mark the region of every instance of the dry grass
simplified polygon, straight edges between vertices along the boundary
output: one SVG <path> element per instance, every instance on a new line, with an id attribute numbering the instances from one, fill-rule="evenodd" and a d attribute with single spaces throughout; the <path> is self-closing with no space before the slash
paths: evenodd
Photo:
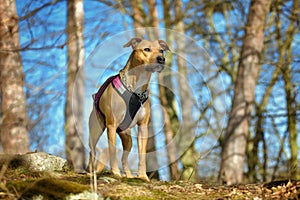
<path id="1" fill-rule="evenodd" d="M 164 199 L 241 199 L 300 199 L 300 181 L 296 182 L 282 181 L 274 182 L 266 184 L 253 184 L 230 186 L 225 186 L 203 183 L 194 183 L 186 181 L 175 181 L 169 182 L 152 180 L 150 183 L 137 179 L 116 179 L 108 173 L 103 174 L 98 174 L 97 179 L 97 193 L 104 198 L 108 197 L 111 199 Z M 5 173 L 2 174 L 0 188 L 0 199 L 30 199 L 34 196 L 42 195 L 46 199 L 64 199 L 71 193 L 75 194 L 87 190 L 92 191 L 91 177 L 87 174 L 76 174 L 72 172 L 48 173 L 37 173 L 31 172 L 25 169 L 6 169 Z"/>

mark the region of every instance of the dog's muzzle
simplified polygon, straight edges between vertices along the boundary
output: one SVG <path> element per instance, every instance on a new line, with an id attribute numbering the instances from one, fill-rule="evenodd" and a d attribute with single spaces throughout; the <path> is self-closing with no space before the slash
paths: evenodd
<path id="1" fill-rule="evenodd" d="M 155 63 L 149 64 L 145 66 L 145 69 L 150 72 L 160 72 L 164 69 L 165 65 L 164 66 L 165 60 L 165 58 L 160 56 L 161 57 L 157 57 L 157 63 Z"/>
<path id="2" fill-rule="evenodd" d="M 165 58 L 162 56 L 157 56 L 157 62 L 160 64 L 165 64 Z"/>

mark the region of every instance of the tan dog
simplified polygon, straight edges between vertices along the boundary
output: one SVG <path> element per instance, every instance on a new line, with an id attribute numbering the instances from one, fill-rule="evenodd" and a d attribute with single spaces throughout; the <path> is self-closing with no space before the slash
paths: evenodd
<path id="1" fill-rule="evenodd" d="M 96 144 L 106 127 L 107 129 L 108 141 L 109 145 L 110 163 L 112 173 L 117 177 L 121 177 L 121 176 L 116 155 L 116 132 L 118 133 L 121 139 L 123 147 L 122 164 L 126 177 L 130 178 L 133 177 L 128 166 L 128 156 L 132 146 L 132 140 L 129 129 L 138 124 L 138 150 L 139 154 L 138 173 L 139 178 L 149 181 L 149 179 L 146 173 L 146 148 L 148 136 L 148 124 L 150 116 L 150 105 L 149 98 L 145 98 L 148 94 L 147 90 L 150 79 L 153 72 L 159 72 L 163 70 L 165 61 L 164 55 L 164 51 L 169 50 L 168 46 L 163 40 L 149 41 L 138 38 L 133 38 L 123 47 L 132 47 L 133 51 L 130 56 L 125 67 L 120 72 L 117 76 L 117 80 L 115 77 L 111 77 L 112 82 L 106 81 L 106 85 L 99 100 L 94 102 L 94 107 L 90 115 L 89 124 L 89 129 L 90 133 L 89 138 L 90 153 L 89 166 L 89 171 L 95 171 L 95 162 Z M 124 92 L 124 88 L 126 88 L 128 94 L 133 94 L 139 100 L 141 104 L 132 120 L 123 119 L 130 117 L 128 114 L 128 106 L 120 93 Z"/>

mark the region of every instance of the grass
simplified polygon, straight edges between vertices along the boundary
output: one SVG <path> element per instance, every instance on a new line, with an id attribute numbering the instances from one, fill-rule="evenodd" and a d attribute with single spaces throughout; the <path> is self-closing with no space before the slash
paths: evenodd
<path id="1" fill-rule="evenodd" d="M 149 183 L 136 178 L 132 179 L 123 178 L 119 179 L 114 178 L 110 173 L 102 173 L 97 175 L 97 193 L 105 199 L 124 199 L 128 200 L 135 199 L 145 200 L 158 199 L 178 199 L 182 200 L 195 199 L 259 199 L 286 198 L 295 199 L 300 198 L 300 182 L 286 183 L 278 185 L 272 183 L 272 187 L 268 184 L 254 184 L 230 186 L 224 186 L 205 183 L 194 183 L 187 181 L 157 181 L 153 180 Z M 92 191 L 90 184 L 90 175 L 86 174 L 77 174 L 71 171 L 55 173 L 37 172 L 31 172 L 26 169 L 19 168 L 17 169 L 7 169 L 1 178 L 0 189 L 0 199 L 31 199 L 36 196 L 43 196 L 43 199 L 65 199 L 71 194 L 77 194 L 86 191 Z"/>

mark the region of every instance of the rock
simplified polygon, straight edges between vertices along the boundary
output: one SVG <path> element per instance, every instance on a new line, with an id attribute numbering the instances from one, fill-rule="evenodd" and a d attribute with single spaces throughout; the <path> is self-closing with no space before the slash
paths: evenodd
<path id="1" fill-rule="evenodd" d="M 84 191 L 84 192 L 77 194 L 72 194 L 66 197 L 66 200 L 92 200 L 90 199 L 97 200 L 102 200 L 104 199 L 101 194 L 98 194 L 94 192 Z"/>
<path id="2" fill-rule="evenodd" d="M 17 168 L 21 167 L 26 168 L 31 171 L 38 171 L 36 172 L 46 171 L 50 172 L 57 171 L 63 171 L 69 168 L 68 164 L 66 160 L 60 157 L 55 156 L 42 152 L 33 152 L 35 153 L 20 154 L 14 155 L 16 154 L 0 154 L 0 166 L 7 164 L 8 167 L 13 168 Z"/>

